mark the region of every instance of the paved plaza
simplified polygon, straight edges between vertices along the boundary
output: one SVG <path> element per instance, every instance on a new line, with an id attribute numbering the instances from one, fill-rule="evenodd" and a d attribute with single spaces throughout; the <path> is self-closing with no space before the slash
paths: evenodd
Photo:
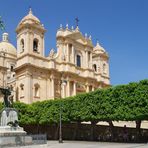
<path id="1" fill-rule="evenodd" d="M 115 143 L 99 142 L 94 142 L 78 141 L 63 141 L 65 142 L 60 144 L 56 141 L 48 141 L 48 143 L 43 145 L 38 145 L 26 146 L 22 146 L 20 147 L 19 145 L 19 148 L 148 148 L 148 144 L 133 144 L 119 143 Z M 15 147 L 10 147 L 13 148 Z"/>

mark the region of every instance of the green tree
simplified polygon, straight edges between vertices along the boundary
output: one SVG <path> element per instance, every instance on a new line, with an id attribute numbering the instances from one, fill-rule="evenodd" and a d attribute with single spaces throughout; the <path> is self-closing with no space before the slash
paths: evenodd
<path id="1" fill-rule="evenodd" d="M 2 31 L 5 30 L 4 22 L 2 21 L 2 17 L 0 15 L 0 28 Z"/>

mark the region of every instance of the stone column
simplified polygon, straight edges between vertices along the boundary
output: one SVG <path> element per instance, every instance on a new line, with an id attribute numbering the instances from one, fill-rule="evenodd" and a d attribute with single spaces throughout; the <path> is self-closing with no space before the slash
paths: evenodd
<path id="1" fill-rule="evenodd" d="M 87 94 L 89 91 L 89 85 L 87 83 L 86 90 Z"/>
<path id="2" fill-rule="evenodd" d="M 51 91 L 50 78 L 48 78 L 47 81 L 47 89 L 46 87 L 47 94 L 47 98 L 46 99 L 51 97 Z M 49 91 L 49 89 L 50 89 L 50 90 Z"/>
<path id="3" fill-rule="evenodd" d="M 51 96 L 54 100 L 55 95 L 54 84 L 54 77 L 52 75 L 51 80 Z"/>
<path id="4" fill-rule="evenodd" d="M 98 88 L 102 88 L 102 83 L 100 83 Z"/>
<path id="5" fill-rule="evenodd" d="M 61 98 L 64 98 L 64 86 L 61 82 Z"/>
<path id="6" fill-rule="evenodd" d="M 96 90 L 95 89 L 93 85 L 92 87 L 92 91 Z"/>
<path id="7" fill-rule="evenodd" d="M 59 54 L 61 54 L 61 60 L 64 61 L 65 61 L 66 57 L 65 58 L 66 45 L 62 43 L 61 42 L 61 46 L 59 42 L 59 44 L 59 50 L 60 50 Z"/>
<path id="8" fill-rule="evenodd" d="M 62 83 L 62 98 L 65 98 L 66 96 L 66 90 L 65 87 L 67 86 Z"/>
<path id="9" fill-rule="evenodd" d="M 44 37 L 42 37 L 42 44 L 41 44 L 42 56 L 45 56 L 45 52 L 44 45 Z"/>
<path id="10" fill-rule="evenodd" d="M 30 53 L 31 52 L 32 54 L 33 50 L 33 46 L 31 49 L 31 45 L 30 40 L 31 34 L 28 32 L 27 31 L 26 38 L 24 40 L 24 52 L 27 53 L 25 52 Z M 31 40 L 32 42 L 32 39 Z"/>
<path id="11" fill-rule="evenodd" d="M 88 55 L 88 51 L 86 51 L 86 61 L 85 59 L 86 63 L 84 64 L 86 64 L 86 68 L 90 67 L 89 66 Z"/>
<path id="12" fill-rule="evenodd" d="M 89 62 L 90 65 L 89 66 L 92 70 L 92 51 L 90 54 L 90 64 Z"/>
<path id="13" fill-rule="evenodd" d="M 76 95 L 76 82 L 74 80 L 73 85 L 73 95 Z"/>
<path id="14" fill-rule="evenodd" d="M 68 79 L 67 84 L 67 96 L 65 97 L 69 97 L 70 95 L 70 81 Z"/>
<path id="15" fill-rule="evenodd" d="M 69 44 L 67 42 L 66 54 L 67 52 L 67 62 L 69 62 Z"/>
<path id="16" fill-rule="evenodd" d="M 23 94 L 25 101 L 25 103 L 29 103 L 29 104 L 33 102 L 33 96 L 34 98 L 33 94 L 33 90 L 34 92 L 32 84 L 32 79 L 30 75 L 31 74 L 27 74 L 26 79 L 24 86 L 24 92 L 23 93 L 25 94 Z M 25 87 L 26 87 L 26 88 L 25 89 Z"/>
<path id="17" fill-rule="evenodd" d="M 74 46 L 72 44 L 72 60 L 71 60 L 74 65 L 75 62 L 75 57 Z"/>

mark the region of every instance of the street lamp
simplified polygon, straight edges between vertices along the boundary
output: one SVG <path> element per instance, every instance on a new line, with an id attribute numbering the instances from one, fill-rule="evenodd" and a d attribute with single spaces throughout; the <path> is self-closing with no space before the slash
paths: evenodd
<path id="1" fill-rule="evenodd" d="M 60 115 L 59 124 L 59 143 L 63 143 L 62 136 L 62 107 L 61 100 L 62 96 L 60 94 L 60 113 L 59 117 Z M 63 85 L 63 89 L 64 95 L 65 97 L 65 92 L 66 80 L 61 80 L 60 85 L 60 91 L 62 89 L 62 85 Z"/>
<path id="2" fill-rule="evenodd" d="M 63 143 L 62 136 L 62 127 L 61 114 L 62 114 L 61 111 L 61 99 L 60 102 L 60 118 L 59 123 L 60 121 L 59 126 L 59 143 Z"/>

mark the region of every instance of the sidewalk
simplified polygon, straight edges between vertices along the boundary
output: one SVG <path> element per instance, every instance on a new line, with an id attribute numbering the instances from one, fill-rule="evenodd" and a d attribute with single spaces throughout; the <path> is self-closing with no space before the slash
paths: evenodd
<path id="1" fill-rule="evenodd" d="M 19 148 L 148 148 L 148 144 L 136 144 L 116 143 L 99 142 L 95 142 L 79 141 L 65 141 L 62 143 L 58 143 L 58 141 L 48 141 L 48 143 L 44 145 L 38 145 L 22 146 L 18 146 L 18 147 Z M 11 148 L 17 148 L 17 147 L 10 147 Z"/>

